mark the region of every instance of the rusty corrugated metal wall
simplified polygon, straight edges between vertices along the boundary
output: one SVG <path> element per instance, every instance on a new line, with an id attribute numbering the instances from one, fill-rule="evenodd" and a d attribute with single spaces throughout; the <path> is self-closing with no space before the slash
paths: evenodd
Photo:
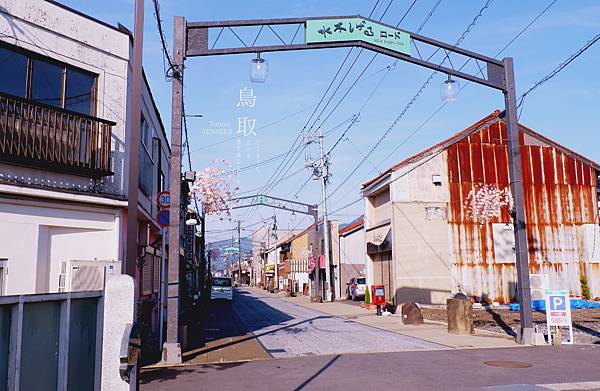
<path id="1" fill-rule="evenodd" d="M 570 289 L 572 294 L 581 294 L 580 275 L 587 273 L 591 288 L 600 286 L 600 264 L 589 262 L 585 255 L 586 239 L 583 224 L 598 224 L 598 212 L 595 169 L 527 134 L 521 133 L 521 145 L 530 273 L 549 273 L 551 287 Z M 464 290 L 481 300 L 505 302 L 514 301 L 516 290 L 516 272 L 512 250 L 501 252 L 494 244 L 494 226 L 511 223 L 508 210 L 503 210 L 500 217 L 485 224 L 476 223 L 467 213 L 465 203 L 470 191 L 478 183 L 495 185 L 499 188 L 509 187 L 507 135 L 504 122 L 498 120 L 447 148 L 450 194 L 450 212 L 448 217 L 450 226 L 452 271 Z M 595 291 L 593 295 L 600 296 L 600 292 Z"/>

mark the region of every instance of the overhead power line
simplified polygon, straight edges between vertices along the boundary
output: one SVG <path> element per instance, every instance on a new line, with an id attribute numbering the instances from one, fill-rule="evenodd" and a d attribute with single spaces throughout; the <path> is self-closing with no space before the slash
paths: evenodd
<path id="1" fill-rule="evenodd" d="M 553 0 L 549 5 L 544 8 L 509 41 L 502 49 L 497 52 L 493 58 L 497 58 L 532 26 L 540 18 L 549 11 L 549 9 L 559 0 Z M 444 102 L 435 110 L 416 128 L 404 139 L 402 141 L 399 146 L 403 145 L 406 141 L 417 133 L 443 109 L 448 103 Z M 361 201 L 363 197 L 361 197 L 334 211 L 334 213 L 347 208 Z M 471 83 L 467 82 L 461 87 L 461 91 Z M 381 164 L 390 157 L 391 154 L 385 157 L 380 163 Z M 379 168 L 376 168 L 374 172 L 378 172 Z M 465 63 L 460 69 L 461 69 L 467 64 Z M 392 153 L 393 153 L 399 148 L 397 147 Z M 478 74 L 482 74 L 481 69 Z"/>
<path id="2" fill-rule="evenodd" d="M 520 118 L 526 96 L 551 79 L 559 73 L 571 63 L 591 47 L 600 40 L 600 34 L 597 35 L 586 43 L 586 44 L 571 55 L 548 74 L 537 82 L 521 95 L 517 108 L 520 108 L 518 118 Z"/>
<path id="3" fill-rule="evenodd" d="M 335 194 L 358 170 L 366 161 L 371 154 L 377 149 L 397 125 L 407 112 L 418 99 L 434 77 L 438 72 L 434 71 L 421 86 L 417 92 L 407 104 L 393 122 L 360 162 L 357 165 L 345 178 L 330 194 L 331 195 Z M 488 0 L 475 16 L 453 46 L 458 47 L 466 37 L 470 33 L 480 17 L 482 16 L 485 10 L 489 8 L 493 0 Z M 427 61 L 433 57 L 437 51 L 437 49 L 429 58 Z M 440 65 L 444 63 L 448 57 L 446 56 Z"/>
<path id="4" fill-rule="evenodd" d="M 277 177 L 281 175 L 285 176 L 297 160 L 301 153 L 301 151 L 294 160 L 292 150 L 295 150 L 296 145 L 301 138 L 303 133 L 326 96 L 343 68 L 354 48 L 351 48 L 346 55 L 342 63 L 339 67 L 324 93 L 319 101 L 319 102 L 302 128 L 298 133 L 292 144 L 286 153 L 286 155 L 274 172 L 269 178 L 261 190 L 261 193 L 268 193 L 268 190 L 274 188 L 273 183 Z M 369 14 L 370 18 L 375 11 L 380 1 L 378 0 Z M 381 20 L 393 2 L 395 0 L 391 0 L 384 12 L 380 17 Z M 244 220 L 255 210 L 253 209 L 244 215 Z M 287 160 L 290 153 L 292 153 L 292 155 L 289 160 L 293 162 L 289 165 L 287 164 Z M 329 98 L 329 103 L 334 95 Z M 343 81 L 345 79 L 341 79 L 340 86 Z M 328 103 L 324 106 L 327 107 Z"/>

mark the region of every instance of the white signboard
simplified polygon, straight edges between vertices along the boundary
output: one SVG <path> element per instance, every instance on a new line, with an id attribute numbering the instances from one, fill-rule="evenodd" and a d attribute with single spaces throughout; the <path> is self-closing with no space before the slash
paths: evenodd
<path id="1" fill-rule="evenodd" d="M 556 326 L 559 327 L 568 327 L 569 329 L 570 337 L 569 344 L 573 344 L 573 336 L 570 303 L 568 290 L 560 290 L 546 289 L 546 316 L 548 332 L 548 341 L 551 342 L 552 338 L 551 328 Z"/>

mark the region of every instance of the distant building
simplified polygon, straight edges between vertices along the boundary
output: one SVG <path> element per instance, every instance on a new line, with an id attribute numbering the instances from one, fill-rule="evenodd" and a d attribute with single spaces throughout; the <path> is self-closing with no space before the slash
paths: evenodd
<path id="1" fill-rule="evenodd" d="M 496 111 L 463 131 L 416 155 L 402 161 L 362 185 L 365 202 L 365 241 L 372 282 L 386 285 L 386 296 L 397 302 L 444 303 L 447 297 L 460 290 L 480 301 L 510 302 L 515 300 L 517 279 L 514 251 L 514 235 L 508 210 L 487 223 L 475 222 L 468 212 L 466 204 L 470 191 L 480 184 L 492 185 L 501 189 L 509 186 L 507 136 L 505 123 L 501 113 Z M 585 276 L 593 296 L 600 296 L 600 230 L 598 212 L 600 165 L 520 124 L 520 133 L 530 274 L 548 274 L 550 288 L 569 289 L 574 296 L 582 293 L 581 277 Z"/>

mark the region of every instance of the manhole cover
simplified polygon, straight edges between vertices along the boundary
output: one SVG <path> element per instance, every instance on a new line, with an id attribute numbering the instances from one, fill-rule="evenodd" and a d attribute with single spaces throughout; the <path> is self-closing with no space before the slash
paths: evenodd
<path id="1" fill-rule="evenodd" d="M 527 368 L 532 367 L 532 364 L 524 362 L 516 361 L 505 361 L 500 360 L 496 361 L 484 361 L 483 363 L 486 365 L 495 367 L 508 368 Z"/>

